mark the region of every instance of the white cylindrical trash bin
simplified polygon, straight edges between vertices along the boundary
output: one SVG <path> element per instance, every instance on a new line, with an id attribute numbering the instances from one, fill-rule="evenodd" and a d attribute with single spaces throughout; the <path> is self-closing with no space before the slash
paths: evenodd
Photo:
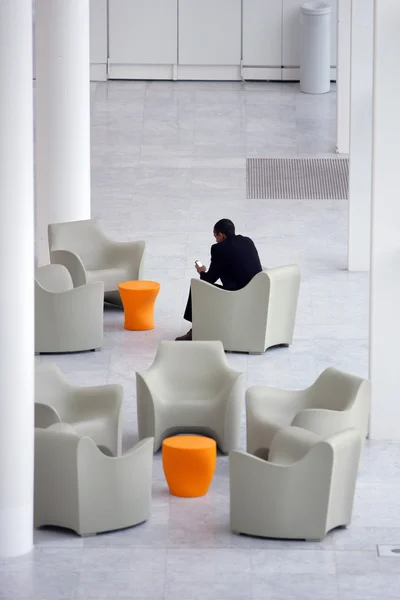
<path id="1" fill-rule="evenodd" d="M 302 5 L 300 9 L 301 37 L 300 82 L 300 88 L 302 92 L 310 94 L 322 94 L 330 91 L 331 44 L 331 4 L 321 1 L 309 1 Z"/>

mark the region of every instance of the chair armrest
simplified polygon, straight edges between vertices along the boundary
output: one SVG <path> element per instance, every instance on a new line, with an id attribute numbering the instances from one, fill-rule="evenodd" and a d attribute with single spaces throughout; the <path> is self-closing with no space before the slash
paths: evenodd
<path id="1" fill-rule="evenodd" d="M 78 478 L 78 486 L 80 497 L 80 534 L 87 534 L 124 528 L 143 522 L 148 519 L 151 509 L 153 450 L 153 440 L 144 440 L 125 455 L 117 457 L 110 457 L 103 453 L 89 437 L 80 438 L 77 458 Z"/>
<path id="2" fill-rule="evenodd" d="M 245 498 L 251 490 L 251 495 L 260 495 L 261 498 L 269 494 L 270 490 L 275 489 L 283 498 L 285 493 L 285 482 L 292 467 L 287 465 L 280 465 L 272 463 L 255 456 L 242 451 L 235 450 L 230 453 L 229 458 L 230 486 L 231 494 L 237 494 Z"/>
<path id="3" fill-rule="evenodd" d="M 240 447 L 240 430 L 243 411 L 244 413 L 244 374 L 234 371 L 230 369 L 228 373 L 225 388 L 223 395 L 223 399 L 225 407 L 224 427 L 221 444 L 221 450 L 227 454 L 231 451 Z"/>
<path id="4" fill-rule="evenodd" d="M 151 436 L 143 439 L 138 442 L 129 450 L 121 457 L 134 463 L 141 461 L 145 461 L 148 467 L 151 467 L 153 460 L 153 450 L 154 440 Z"/>
<path id="5" fill-rule="evenodd" d="M 270 290 L 268 310 L 267 329 L 267 338 L 269 346 L 281 343 L 292 344 L 300 285 L 300 268 L 296 265 L 289 265 L 287 266 L 266 270 L 270 283 Z"/>
<path id="6" fill-rule="evenodd" d="M 80 440 L 81 447 L 79 457 L 80 464 L 79 469 L 82 477 L 86 478 L 88 470 L 93 473 L 93 486 L 91 491 L 94 504 L 96 504 L 96 493 L 102 489 L 109 490 L 110 498 L 123 493 L 134 498 L 144 501 L 150 501 L 151 497 L 153 454 L 154 438 L 147 438 L 140 441 L 129 451 L 122 456 L 114 457 L 104 454 L 89 437 L 85 437 Z"/>
<path id="7" fill-rule="evenodd" d="M 56 294 L 52 294 L 55 304 L 61 306 L 68 304 L 72 304 L 82 308 L 84 302 L 87 304 L 94 302 L 94 303 L 101 302 L 101 306 L 103 310 L 104 283 L 100 281 L 97 282 L 93 282 L 79 286 L 61 293 Z"/>
<path id="8" fill-rule="evenodd" d="M 53 327 L 53 336 L 56 340 L 61 339 L 63 347 L 70 351 L 101 347 L 103 340 L 103 330 L 104 316 L 103 312 L 104 286 L 103 282 L 92 282 L 92 283 L 77 287 L 59 294 L 52 294 L 51 302 L 54 322 Z"/>
<path id="9" fill-rule="evenodd" d="M 154 442 L 153 438 L 146 438 L 140 441 L 128 451 L 122 455 L 115 457 L 104 453 L 100 450 L 92 439 L 88 437 L 82 437 L 80 440 L 83 455 L 87 454 L 86 463 L 86 467 L 89 463 L 93 469 L 99 468 L 103 470 L 103 475 L 108 474 L 109 478 L 118 471 L 122 485 L 124 480 L 123 475 L 125 473 L 127 479 L 131 480 L 133 476 L 135 481 L 140 478 L 141 471 L 145 468 L 145 478 L 147 482 L 147 470 L 152 469 L 153 459 L 153 446 Z M 133 471 L 136 467 L 139 468 L 139 473 Z"/>
<path id="10" fill-rule="evenodd" d="M 82 286 L 87 283 L 86 272 L 85 268 L 82 261 L 79 256 L 72 252 L 67 250 L 52 250 L 50 253 L 50 260 L 52 264 L 61 264 L 65 266 L 68 270 L 71 276 L 73 283 L 74 287 Z"/>
<path id="11" fill-rule="evenodd" d="M 153 396 L 147 379 L 148 371 L 146 372 L 136 372 L 136 386 L 137 408 L 138 436 L 140 440 L 147 438 L 155 438 L 154 444 L 154 452 L 159 448 L 159 441 L 155 429 L 155 409 Z"/>
<path id="12" fill-rule="evenodd" d="M 290 425 L 308 430 L 324 438 L 328 437 L 340 431 L 349 427 L 349 420 L 348 411 L 339 411 L 324 409 L 307 408 L 298 412 Z"/>
<path id="13" fill-rule="evenodd" d="M 236 370 L 228 366 L 225 371 L 226 375 L 226 384 L 227 388 L 228 386 L 232 389 L 234 385 L 238 382 L 239 379 L 243 378 L 244 375 L 243 372 L 236 371 Z"/>
<path id="14" fill-rule="evenodd" d="M 232 452 L 230 456 L 230 512 L 231 528 L 235 531 L 267 537 L 289 538 L 300 539 L 304 538 L 321 539 L 326 531 L 326 518 L 328 507 L 332 473 L 333 459 L 332 449 L 323 442 L 318 442 L 302 459 L 290 465 L 279 465 L 265 461 L 257 457 L 240 452 Z"/>
<path id="15" fill-rule="evenodd" d="M 143 268 L 143 260 L 145 248 L 145 241 L 118 242 L 108 239 L 106 249 L 111 264 L 115 267 L 124 265 L 128 268 L 130 272 L 129 276 L 133 279 L 139 279 L 141 276 L 141 272 Z"/>
<path id="16" fill-rule="evenodd" d="M 275 418 L 281 421 L 283 416 L 285 421 L 289 423 L 291 418 L 293 418 L 299 411 L 303 409 L 307 400 L 306 393 L 302 390 L 284 390 L 276 388 L 259 385 L 249 387 L 246 391 L 246 410 L 249 416 L 253 411 L 254 402 L 256 407 L 256 411 L 259 417 L 260 409 L 260 400 L 262 400 L 262 415 L 269 421 Z"/>
<path id="17" fill-rule="evenodd" d="M 57 410 L 53 406 L 37 402 L 35 402 L 35 428 L 43 428 L 45 429 L 55 423 L 61 422 L 61 418 Z"/>

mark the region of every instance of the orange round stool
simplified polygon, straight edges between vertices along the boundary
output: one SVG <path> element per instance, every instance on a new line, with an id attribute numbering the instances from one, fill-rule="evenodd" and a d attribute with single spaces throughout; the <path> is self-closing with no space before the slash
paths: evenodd
<path id="1" fill-rule="evenodd" d="M 203 436 L 193 435 L 184 435 L 180 436 L 174 436 L 164 440 L 162 446 L 162 461 L 164 472 L 168 485 L 171 494 L 180 497 L 195 497 L 204 496 L 207 492 L 211 483 L 216 467 L 216 442 L 209 438 Z"/>
<path id="2" fill-rule="evenodd" d="M 149 330 L 154 328 L 154 304 L 160 289 L 160 284 L 152 281 L 138 280 L 136 281 L 128 281 L 120 283 L 118 286 L 124 310 L 125 320 L 124 325 L 124 329 L 140 331 Z"/>

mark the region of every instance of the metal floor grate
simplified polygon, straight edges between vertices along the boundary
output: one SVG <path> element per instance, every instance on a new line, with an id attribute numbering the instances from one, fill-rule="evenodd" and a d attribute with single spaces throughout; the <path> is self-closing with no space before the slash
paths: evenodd
<path id="1" fill-rule="evenodd" d="M 349 160 L 345 158 L 304 158 L 282 159 L 263 158 L 259 159 L 249 158 L 246 162 L 246 198 L 252 199 L 348 199 L 348 191 Z"/>

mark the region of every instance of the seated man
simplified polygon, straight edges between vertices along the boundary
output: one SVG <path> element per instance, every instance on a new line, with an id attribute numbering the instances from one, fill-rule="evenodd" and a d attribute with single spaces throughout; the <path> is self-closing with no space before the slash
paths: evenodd
<path id="1" fill-rule="evenodd" d="M 202 265 L 195 265 L 201 279 L 214 285 L 217 280 L 221 280 L 222 287 L 227 290 L 234 291 L 245 287 L 256 274 L 262 271 L 262 267 L 256 247 L 250 238 L 235 234 L 235 225 L 228 219 L 222 219 L 215 224 L 213 231 L 216 242 L 211 248 L 211 262 L 208 270 Z M 191 295 L 190 292 L 184 316 L 185 320 L 192 322 L 192 310 Z M 184 335 L 176 338 L 176 341 L 187 341 L 192 340 L 192 329 Z"/>

